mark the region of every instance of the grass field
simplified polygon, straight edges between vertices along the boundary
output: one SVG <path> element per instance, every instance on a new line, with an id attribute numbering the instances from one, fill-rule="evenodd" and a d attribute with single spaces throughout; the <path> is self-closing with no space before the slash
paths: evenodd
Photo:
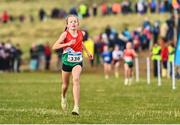
<path id="1" fill-rule="evenodd" d="M 152 81 L 151 85 L 147 85 L 145 79 L 141 79 L 139 83 L 135 83 L 131 86 L 124 86 L 122 77 L 118 79 L 112 78 L 108 80 L 104 80 L 103 75 L 90 73 L 92 74 L 83 73 L 81 77 L 81 93 L 80 112 L 80 116 L 72 116 L 71 111 L 73 106 L 72 101 L 72 92 L 71 94 L 72 85 L 70 86 L 68 94 L 68 111 L 65 113 L 61 111 L 60 104 L 60 73 L 32 73 L 10 74 L 5 73 L 0 75 L 0 123 L 50 123 L 48 124 L 55 123 L 180 123 L 180 97 L 179 84 L 176 90 L 172 90 L 171 87 L 170 80 L 163 79 L 162 86 L 160 87 L 157 86 L 157 80 Z"/>
<path id="2" fill-rule="evenodd" d="M 171 87 L 170 80 L 163 79 L 161 88 L 157 86 L 157 80 L 152 80 L 151 84 L 147 86 L 145 77 L 141 79 L 139 83 L 135 83 L 131 86 L 123 86 L 123 75 L 118 79 L 112 78 L 108 80 L 105 80 L 102 74 L 102 67 L 93 71 L 88 67 L 84 67 L 88 69 L 81 75 L 81 91 L 80 116 L 72 116 L 71 111 L 73 107 L 72 98 L 72 83 L 68 91 L 68 112 L 62 112 L 60 105 L 60 90 L 61 78 L 59 73 L 52 72 L 22 73 L 18 74 L 6 73 L 0 73 L 0 124 L 7 123 L 50 123 L 48 124 L 57 123 L 180 123 L 180 93 L 179 89 L 180 87 L 177 83 L 177 89 L 172 91 Z M 20 43 L 24 53 L 23 55 L 23 59 L 29 59 L 29 50 L 32 43 L 44 43 L 48 41 L 52 45 L 64 29 L 65 25 L 65 20 L 55 20 L 49 19 L 45 22 L 38 21 L 38 10 L 43 7 L 50 15 L 50 10 L 55 7 L 62 8 L 67 10 L 73 5 L 77 6 L 81 3 L 84 2 L 91 6 L 95 0 L 86 1 L 82 0 L 66 0 L 68 1 L 60 0 L 0 0 L 0 13 L 8 8 L 9 13 L 15 16 L 18 16 L 23 13 L 27 18 L 31 15 L 33 15 L 36 22 L 30 23 L 28 19 L 22 24 L 18 21 L 4 25 L 0 24 L 1 27 L 0 32 L 1 41 L 6 41 L 10 38 L 13 43 Z M 90 37 L 93 37 L 102 32 L 107 25 L 110 25 L 115 28 L 120 32 L 126 27 L 131 31 L 140 26 L 145 18 L 148 17 L 152 23 L 158 19 L 162 24 L 169 16 L 168 14 L 140 15 L 114 15 L 102 17 L 100 14 L 96 17 L 91 17 L 86 19 L 80 20 L 80 27 L 86 27 L 90 33 Z M 145 66 L 142 65 L 140 72 L 145 72 Z M 111 3 L 112 3 L 112 0 L 106 0 Z M 99 3 L 105 0 L 99 0 Z M 114 0 L 118 2 L 122 0 Z M 145 76 L 143 73 L 140 75 Z"/>

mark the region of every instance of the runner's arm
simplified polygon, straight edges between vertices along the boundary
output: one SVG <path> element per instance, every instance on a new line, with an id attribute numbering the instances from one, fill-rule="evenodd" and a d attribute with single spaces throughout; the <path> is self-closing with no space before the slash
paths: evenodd
<path id="1" fill-rule="evenodd" d="M 68 32 L 63 32 L 60 36 L 59 38 L 54 44 L 52 48 L 54 50 L 60 49 L 71 45 L 75 43 L 74 39 L 73 41 L 72 39 L 71 41 L 67 43 L 63 43 L 66 37 L 67 33 Z"/>

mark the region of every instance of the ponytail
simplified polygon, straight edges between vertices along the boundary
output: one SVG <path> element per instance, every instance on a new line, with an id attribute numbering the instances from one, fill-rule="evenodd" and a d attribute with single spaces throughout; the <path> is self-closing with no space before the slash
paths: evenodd
<path id="1" fill-rule="evenodd" d="M 67 25 L 64 30 L 65 31 L 67 31 Z"/>

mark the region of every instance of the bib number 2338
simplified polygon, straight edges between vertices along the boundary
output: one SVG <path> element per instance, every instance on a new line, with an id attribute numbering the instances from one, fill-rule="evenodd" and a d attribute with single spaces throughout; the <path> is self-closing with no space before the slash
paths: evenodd
<path id="1" fill-rule="evenodd" d="M 82 62 L 82 53 L 69 53 L 68 56 L 68 62 Z"/>

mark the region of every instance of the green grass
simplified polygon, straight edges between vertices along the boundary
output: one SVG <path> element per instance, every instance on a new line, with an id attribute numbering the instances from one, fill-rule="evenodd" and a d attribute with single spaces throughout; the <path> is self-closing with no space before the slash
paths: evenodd
<path id="1" fill-rule="evenodd" d="M 157 86 L 157 80 L 153 80 L 149 86 L 143 77 L 139 83 L 135 83 L 131 86 L 123 86 L 123 78 L 116 79 L 112 77 L 112 78 L 108 80 L 104 80 L 103 75 L 97 74 L 92 74 L 83 73 L 81 77 L 81 89 L 80 112 L 80 116 L 78 117 L 71 115 L 71 111 L 73 106 L 72 99 L 72 83 L 68 91 L 68 111 L 65 113 L 61 111 L 60 104 L 60 84 L 61 82 L 59 73 L 32 73 L 10 74 L 6 73 L 4 74 L 0 74 L 0 123 L 50 123 L 48 124 L 55 123 L 180 123 L 180 101 L 179 99 L 180 95 L 179 86 L 177 83 L 177 89 L 172 91 L 171 87 L 170 80 L 163 79 L 162 86 L 160 87 Z"/>

